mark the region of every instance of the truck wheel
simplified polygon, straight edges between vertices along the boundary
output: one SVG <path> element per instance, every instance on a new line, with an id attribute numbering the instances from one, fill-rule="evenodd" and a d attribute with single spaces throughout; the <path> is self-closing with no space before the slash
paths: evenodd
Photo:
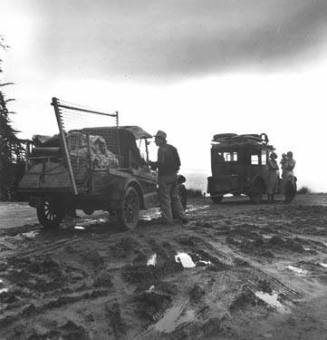
<path id="1" fill-rule="evenodd" d="M 184 210 L 185 211 L 187 207 L 187 191 L 185 187 L 185 185 L 181 184 L 179 185 L 178 186 L 178 192 L 180 200 Z"/>
<path id="2" fill-rule="evenodd" d="M 292 180 L 289 180 L 285 183 L 284 192 L 285 197 L 284 202 L 286 203 L 290 203 L 294 198 L 296 194 L 297 190 L 297 187 L 295 182 L 294 184 Z"/>
<path id="3" fill-rule="evenodd" d="M 222 199 L 223 199 L 223 195 L 213 194 L 215 195 L 211 195 L 211 200 L 212 200 L 214 204 L 218 204 L 221 203 Z"/>
<path id="4" fill-rule="evenodd" d="M 123 199 L 121 204 L 121 208 L 117 211 L 117 215 L 119 223 L 123 228 L 131 230 L 135 229 L 138 223 L 139 217 L 140 205 L 140 201 L 139 196 L 135 188 L 129 186 L 126 191 Z"/>
<path id="5" fill-rule="evenodd" d="M 253 186 L 250 193 L 250 199 L 252 203 L 256 204 L 260 204 L 262 201 L 262 197 L 264 193 L 264 189 L 262 183 L 259 181 L 257 181 Z"/>
<path id="6" fill-rule="evenodd" d="M 42 225 L 46 228 L 53 228 L 58 227 L 62 220 L 64 216 L 64 207 L 61 206 L 60 203 L 55 201 L 56 200 L 48 199 L 44 199 L 41 203 L 36 209 L 37 209 L 37 216 L 40 223 Z"/>

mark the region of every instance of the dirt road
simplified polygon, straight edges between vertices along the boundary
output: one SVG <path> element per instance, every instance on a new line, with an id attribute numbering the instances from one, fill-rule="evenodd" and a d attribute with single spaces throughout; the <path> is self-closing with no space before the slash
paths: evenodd
<path id="1" fill-rule="evenodd" d="M 34 220 L 34 212 L 24 205 L 1 205 L 0 256 L 0 339 L 235 339 L 327 339 L 327 195 L 301 195 L 290 206 L 283 203 L 252 205 L 246 200 L 224 202 L 217 206 L 204 199 L 190 202 L 188 213 L 191 221 L 188 225 L 163 226 L 151 219 L 156 213 L 146 213 L 136 231 L 121 232 L 105 214 L 65 222 L 59 231 L 44 231 Z"/>

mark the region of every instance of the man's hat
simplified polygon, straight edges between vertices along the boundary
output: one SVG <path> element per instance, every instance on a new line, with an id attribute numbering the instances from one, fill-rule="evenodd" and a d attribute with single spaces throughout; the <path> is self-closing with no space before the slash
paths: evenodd
<path id="1" fill-rule="evenodd" d="M 155 136 L 154 134 L 154 137 L 161 138 L 161 139 L 165 139 L 167 138 L 167 134 L 163 131 L 162 130 L 158 130 L 156 134 Z"/>

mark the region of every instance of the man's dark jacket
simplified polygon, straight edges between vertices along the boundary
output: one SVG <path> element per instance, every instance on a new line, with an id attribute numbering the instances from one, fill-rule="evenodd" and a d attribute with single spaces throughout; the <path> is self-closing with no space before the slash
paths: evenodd
<path id="1" fill-rule="evenodd" d="M 170 175 L 176 174 L 179 170 L 180 166 L 181 165 L 179 156 L 176 148 L 173 146 L 169 144 L 164 144 L 159 147 L 158 152 L 158 160 L 156 163 L 156 165 L 158 169 L 158 174 L 159 176 Z"/>

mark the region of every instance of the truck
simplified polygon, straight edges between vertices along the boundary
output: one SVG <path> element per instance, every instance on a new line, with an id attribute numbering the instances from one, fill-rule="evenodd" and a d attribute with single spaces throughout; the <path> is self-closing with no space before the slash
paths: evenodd
<path id="1" fill-rule="evenodd" d="M 39 138 L 27 157 L 25 173 L 19 184 L 19 191 L 28 197 L 29 205 L 35 208 L 39 222 L 46 228 L 53 228 L 58 226 L 65 216 L 73 213 L 77 209 L 81 209 L 87 214 L 91 214 L 96 210 L 103 210 L 115 215 L 123 228 L 133 229 L 137 226 L 140 210 L 158 206 L 157 189 L 157 174 L 147 166 L 149 154 L 148 145 L 152 136 L 139 126 L 119 126 L 119 112 L 107 113 L 93 110 L 63 102 L 53 97 L 52 102 L 58 127 L 58 134 L 45 138 Z M 115 123 L 111 124 L 113 118 Z"/>
<path id="2" fill-rule="evenodd" d="M 211 175 L 207 180 L 208 185 L 207 190 L 213 202 L 218 204 L 222 201 L 225 194 L 242 195 L 247 195 L 253 203 L 257 204 L 262 202 L 263 196 L 267 193 L 268 171 L 268 157 L 275 149 L 269 142 L 267 134 L 245 134 L 239 135 L 234 133 L 214 134 L 211 144 Z M 289 176 L 288 178 L 280 179 L 277 192 L 284 194 L 285 202 L 289 203 L 293 200 L 296 194 L 296 184 L 297 180 L 295 176 Z"/>

